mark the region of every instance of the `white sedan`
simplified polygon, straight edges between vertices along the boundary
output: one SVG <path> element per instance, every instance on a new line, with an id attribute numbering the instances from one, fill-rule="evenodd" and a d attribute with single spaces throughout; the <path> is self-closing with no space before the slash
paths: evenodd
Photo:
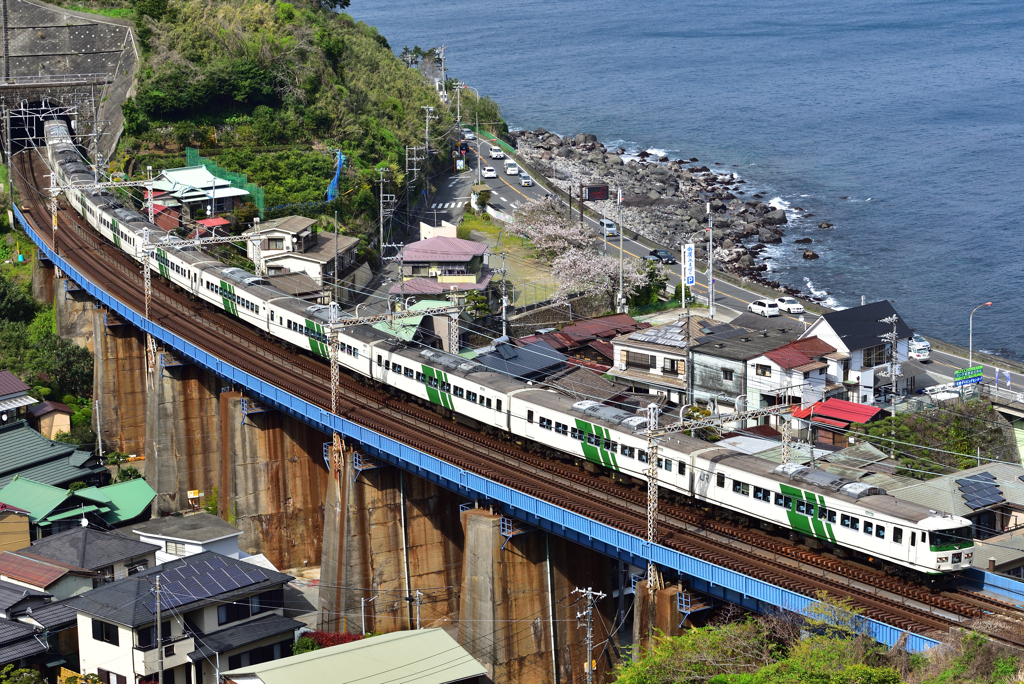
<path id="1" fill-rule="evenodd" d="M 794 297 L 781 297 L 775 300 L 781 310 L 790 313 L 795 314 L 804 313 L 805 309 L 803 305 L 798 302 Z"/>
<path id="2" fill-rule="evenodd" d="M 492 167 L 484 167 L 482 170 L 482 178 L 497 178 L 497 174 L 496 170 Z"/>
<path id="3" fill-rule="evenodd" d="M 781 315 L 778 303 L 772 300 L 766 299 L 762 299 L 750 303 L 747 308 L 747 311 L 767 317 L 777 316 Z"/>

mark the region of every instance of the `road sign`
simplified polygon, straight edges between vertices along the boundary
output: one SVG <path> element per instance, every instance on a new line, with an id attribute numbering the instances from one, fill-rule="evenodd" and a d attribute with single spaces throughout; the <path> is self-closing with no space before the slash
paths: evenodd
<path id="1" fill-rule="evenodd" d="M 587 201 L 594 201 L 607 200 L 609 197 L 609 185 L 592 185 L 584 187 L 584 199 Z"/>
<path id="2" fill-rule="evenodd" d="M 694 252 L 695 248 L 692 243 L 686 243 L 682 249 L 682 275 L 685 286 L 691 287 L 695 285 L 695 259 Z"/>
<path id="3" fill-rule="evenodd" d="M 958 380 L 955 380 L 954 385 L 956 387 L 960 387 L 971 384 L 976 384 L 982 382 L 983 378 L 982 376 L 977 376 Z"/>
<path id="4" fill-rule="evenodd" d="M 954 380 L 956 381 L 968 379 L 979 378 L 979 383 L 983 373 L 983 365 L 972 366 L 972 367 L 955 371 L 954 376 Z"/>

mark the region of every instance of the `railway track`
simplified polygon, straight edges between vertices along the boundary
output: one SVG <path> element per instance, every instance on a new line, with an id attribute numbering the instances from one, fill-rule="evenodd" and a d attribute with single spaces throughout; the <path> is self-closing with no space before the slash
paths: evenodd
<path id="1" fill-rule="evenodd" d="M 661 543 L 677 550 L 811 597 L 817 590 L 850 597 L 871 617 L 915 633 L 939 632 L 1006 607 L 989 605 L 954 594 L 938 594 L 861 567 L 837 561 L 725 521 L 708 518 L 692 508 L 666 502 L 661 504 Z M 646 494 L 590 473 L 574 465 L 548 459 L 455 422 L 342 374 L 339 415 L 503 484 L 641 537 L 646 531 Z M 254 375 L 323 408 L 330 408 L 330 370 L 325 364 L 285 348 L 154 278 L 150 319 L 200 347 Z M 139 313 L 145 311 L 139 265 L 108 244 L 72 210 L 59 214 L 59 241 L 61 252 L 90 280 Z M 42 187 L 43 162 L 31 152 L 16 156 L 16 167 L 33 188 L 20 184 L 26 213 L 37 227 L 51 222 L 45 201 L 35 188 Z M 775 555 L 774 561 L 732 548 L 721 539 L 739 541 Z M 878 591 L 921 605 L 896 605 Z M 779 557 L 797 562 L 797 568 L 779 564 Z M 819 568 L 820 574 L 809 574 L 802 566 Z M 49 243 L 48 233 L 39 233 Z"/>

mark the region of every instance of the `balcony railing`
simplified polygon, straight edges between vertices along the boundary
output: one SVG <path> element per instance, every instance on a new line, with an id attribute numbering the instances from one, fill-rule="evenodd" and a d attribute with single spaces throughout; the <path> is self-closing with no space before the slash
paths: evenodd
<path id="1" fill-rule="evenodd" d="M 189 635 L 179 635 L 168 639 L 163 639 L 162 646 L 164 653 L 163 666 L 165 670 L 188 663 L 188 654 L 195 650 L 194 638 Z M 147 646 L 136 646 L 133 651 L 136 672 L 142 676 L 146 676 L 157 672 L 159 664 L 159 653 L 155 644 Z"/>

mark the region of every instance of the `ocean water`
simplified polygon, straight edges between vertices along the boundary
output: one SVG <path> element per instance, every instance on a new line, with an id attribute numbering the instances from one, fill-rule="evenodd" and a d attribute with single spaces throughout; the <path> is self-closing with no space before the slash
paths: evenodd
<path id="1" fill-rule="evenodd" d="M 1003 1 L 921 0 L 898 3 L 868 0 L 850 4 L 787 0 L 725 0 L 715 3 L 590 0 L 523 0 L 513 3 L 354 0 L 349 14 L 379 28 L 394 48 L 446 46 L 448 72 L 497 100 L 512 128 L 543 128 L 562 134 L 589 131 L 610 146 L 655 150 L 736 172 L 747 182 L 747 197 L 757 191 L 793 212 L 785 243 L 769 250 L 773 278 L 815 293 L 842 307 L 887 298 L 917 331 L 967 346 L 970 309 L 989 300 L 995 304 L 975 314 L 974 348 L 1024 360 L 1024 100 L 1024 4 Z M 803 261 L 794 239 L 811 236 L 819 261 Z"/>

